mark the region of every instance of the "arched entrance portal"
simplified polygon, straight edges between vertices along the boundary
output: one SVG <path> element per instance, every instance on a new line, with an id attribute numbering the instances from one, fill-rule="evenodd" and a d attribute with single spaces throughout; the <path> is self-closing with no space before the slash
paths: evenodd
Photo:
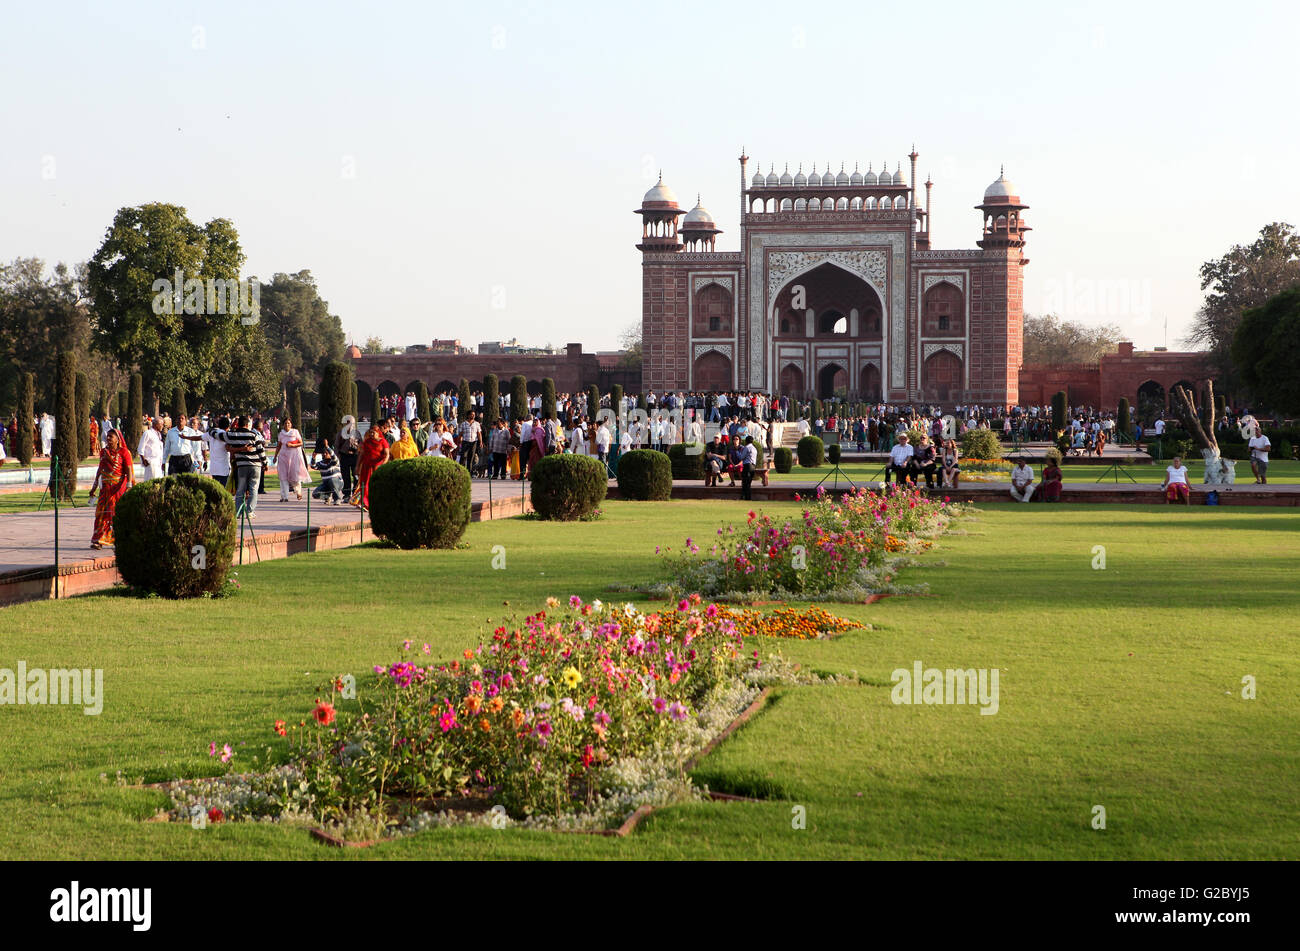
<path id="1" fill-rule="evenodd" d="M 945 403 L 956 398 L 962 387 L 962 360 L 950 350 L 939 350 L 923 363 L 922 388 L 926 399 Z"/>
<path id="2" fill-rule="evenodd" d="M 847 391 L 848 374 L 846 370 L 837 364 L 829 364 L 818 372 L 818 399 L 829 399 L 839 395 L 846 395 Z"/>
<path id="3" fill-rule="evenodd" d="M 859 391 L 862 399 L 867 402 L 876 403 L 881 401 L 881 372 L 874 364 L 867 364 L 862 367 L 859 379 Z"/>
<path id="4" fill-rule="evenodd" d="M 730 390 L 732 383 L 731 363 L 728 357 L 716 350 L 710 350 L 699 357 L 695 362 L 693 370 L 693 389 L 717 392 Z"/>
<path id="5" fill-rule="evenodd" d="M 802 397 L 804 392 L 804 376 L 800 367 L 792 363 L 784 366 L 781 371 L 779 382 L 780 394 L 792 397 Z"/>

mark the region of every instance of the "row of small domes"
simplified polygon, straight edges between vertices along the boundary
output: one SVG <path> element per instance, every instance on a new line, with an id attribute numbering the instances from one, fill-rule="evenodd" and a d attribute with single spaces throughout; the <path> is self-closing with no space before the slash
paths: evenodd
<path id="1" fill-rule="evenodd" d="M 899 162 L 896 172 L 891 175 L 886 167 L 882 167 L 882 172 L 877 175 L 870 164 L 867 174 L 860 173 L 856 164 L 853 173 L 846 173 L 843 163 L 838 174 L 831 171 L 828 164 L 827 171 L 821 175 L 817 173 L 815 163 L 811 175 L 805 175 L 800 164 L 798 171 L 792 176 L 789 172 L 787 163 L 784 173 L 777 175 L 774 170 L 774 166 L 769 166 L 769 173 L 765 176 L 759 170 L 752 179 L 751 187 L 795 186 L 793 187 L 830 185 L 834 186 L 885 185 L 902 185 L 906 184 Z"/>

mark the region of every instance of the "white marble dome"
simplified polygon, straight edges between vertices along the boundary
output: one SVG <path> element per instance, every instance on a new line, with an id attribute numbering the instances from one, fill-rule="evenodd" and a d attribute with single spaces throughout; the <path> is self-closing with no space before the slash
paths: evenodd
<path id="1" fill-rule="evenodd" d="M 986 200 L 994 198 L 1007 198 L 1016 197 L 1017 193 L 1015 187 L 1012 182 L 1007 179 L 1003 171 L 1000 175 L 999 178 L 989 185 L 984 194 Z"/>
<path id="2" fill-rule="evenodd" d="M 848 185 L 850 182 L 850 176 L 845 171 L 842 164 L 842 167 L 835 180 L 837 185 Z"/>
<path id="3" fill-rule="evenodd" d="M 787 163 L 784 171 L 780 178 L 780 184 L 784 186 L 789 186 L 793 184 L 793 178 L 788 170 L 788 163 Z"/>
<path id="4" fill-rule="evenodd" d="M 855 163 L 855 170 L 850 176 L 850 184 L 855 185 L 859 185 L 863 184 L 863 177 Z"/>
<path id="5" fill-rule="evenodd" d="M 714 218 L 702 205 L 697 195 L 697 204 L 685 216 L 683 220 L 683 225 L 714 225 Z"/>
<path id="6" fill-rule="evenodd" d="M 677 200 L 676 196 L 670 188 L 663 183 L 661 173 L 658 183 L 645 193 L 643 200 L 643 204 L 654 202 L 664 202 L 676 204 Z"/>
<path id="7" fill-rule="evenodd" d="M 802 166 L 800 165 L 798 170 L 794 177 L 793 182 L 795 186 L 804 186 L 808 184 L 808 178 L 802 170 Z"/>

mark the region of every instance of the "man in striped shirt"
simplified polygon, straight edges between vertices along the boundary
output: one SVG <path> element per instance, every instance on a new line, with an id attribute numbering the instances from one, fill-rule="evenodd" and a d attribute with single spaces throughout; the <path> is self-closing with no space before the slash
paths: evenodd
<path id="1" fill-rule="evenodd" d="M 266 461 L 265 452 L 266 443 L 261 434 L 251 428 L 249 415 L 242 415 L 238 418 L 236 427 L 226 431 L 225 438 L 233 462 L 236 479 L 234 500 L 237 512 L 243 507 L 250 519 L 254 518 L 259 484 Z"/>

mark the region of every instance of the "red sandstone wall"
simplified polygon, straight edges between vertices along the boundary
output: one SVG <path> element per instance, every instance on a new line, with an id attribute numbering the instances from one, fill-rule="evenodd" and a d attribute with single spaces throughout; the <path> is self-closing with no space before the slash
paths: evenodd
<path id="1" fill-rule="evenodd" d="M 643 266 L 643 386 L 656 392 L 666 388 L 685 389 L 687 385 L 689 356 L 688 291 L 687 268 L 670 264 L 646 262 Z"/>

